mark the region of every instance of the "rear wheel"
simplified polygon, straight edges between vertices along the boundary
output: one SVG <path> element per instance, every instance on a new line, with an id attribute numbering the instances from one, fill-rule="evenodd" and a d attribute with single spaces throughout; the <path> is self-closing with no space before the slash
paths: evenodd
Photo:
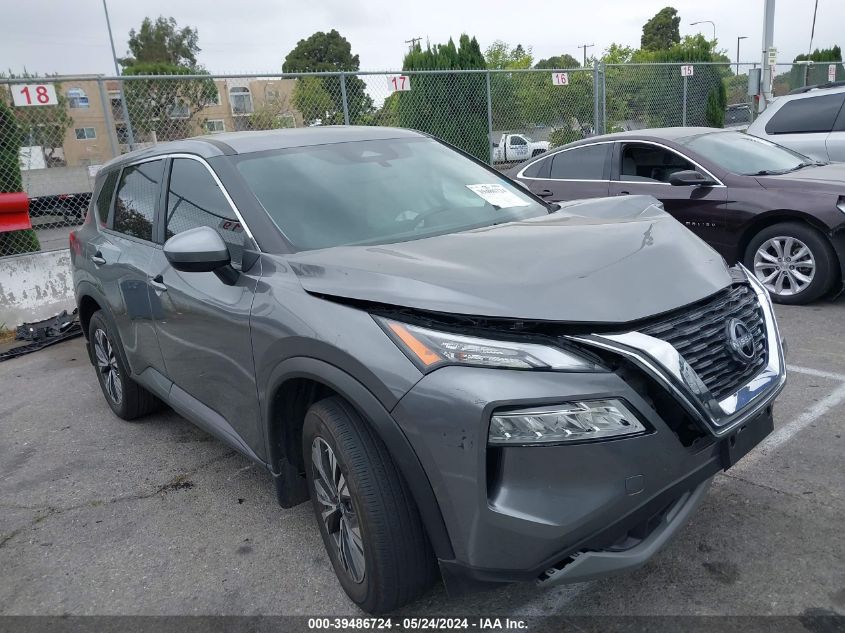
<path id="1" fill-rule="evenodd" d="M 100 310 L 91 315 L 89 326 L 89 342 L 92 358 L 103 394 L 112 411 L 124 420 L 132 420 L 147 414 L 159 408 L 162 403 L 154 395 L 130 378 L 128 369 L 123 361 L 122 350 L 117 349 L 118 341 Z"/>
<path id="2" fill-rule="evenodd" d="M 433 583 L 436 572 L 435 561 L 417 510 L 406 484 L 381 441 L 348 403 L 339 398 L 331 397 L 314 404 L 307 413 L 303 429 L 303 450 L 308 487 L 320 531 L 335 572 L 345 592 L 360 608 L 371 613 L 381 613 L 393 610 L 415 599 Z"/>
<path id="3" fill-rule="evenodd" d="M 838 266 L 835 254 L 828 240 L 816 230 L 804 224 L 795 222 L 785 222 L 768 227 L 759 232 L 750 242 L 746 251 L 745 264 L 768 290 L 773 301 L 785 304 L 806 304 L 819 298 L 831 288 Z"/>

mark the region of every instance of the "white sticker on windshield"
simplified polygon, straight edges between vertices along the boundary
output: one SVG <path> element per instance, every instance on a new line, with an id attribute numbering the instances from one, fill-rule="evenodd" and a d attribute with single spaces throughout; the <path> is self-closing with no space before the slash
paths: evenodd
<path id="1" fill-rule="evenodd" d="M 505 208 L 523 206 L 529 206 L 530 202 L 522 199 L 512 192 L 503 186 L 498 184 L 471 184 L 466 187 L 490 204 L 500 208 Z"/>

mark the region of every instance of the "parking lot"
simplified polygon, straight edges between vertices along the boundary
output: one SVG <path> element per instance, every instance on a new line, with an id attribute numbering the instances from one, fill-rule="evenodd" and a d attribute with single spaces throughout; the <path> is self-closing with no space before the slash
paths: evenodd
<path id="1" fill-rule="evenodd" d="M 169 411 L 135 423 L 121 422 L 106 407 L 80 338 L 24 357 L 0 364 L 0 570 L 0 614 L 264 614 L 361 614 L 340 589 L 323 548 L 309 503 L 287 511 L 276 505 L 270 477 L 238 454 Z M 804 307 L 780 307 L 776 310 L 789 345 L 790 382 L 776 405 L 776 432 L 732 470 L 717 477 L 707 502 L 677 538 L 644 568 L 624 576 L 542 591 L 531 585 L 508 586 L 496 591 L 450 599 L 439 585 L 403 613 L 426 615 L 648 615 L 661 614 L 796 615 L 845 612 L 845 470 L 842 456 L 845 451 L 845 298 Z"/>

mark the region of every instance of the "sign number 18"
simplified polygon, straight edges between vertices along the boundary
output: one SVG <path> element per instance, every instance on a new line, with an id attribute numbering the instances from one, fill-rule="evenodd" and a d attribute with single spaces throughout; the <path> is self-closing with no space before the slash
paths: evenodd
<path id="1" fill-rule="evenodd" d="M 13 86 L 13 100 L 15 106 L 40 106 L 55 105 L 58 103 L 54 86 L 51 84 L 26 84 Z"/>

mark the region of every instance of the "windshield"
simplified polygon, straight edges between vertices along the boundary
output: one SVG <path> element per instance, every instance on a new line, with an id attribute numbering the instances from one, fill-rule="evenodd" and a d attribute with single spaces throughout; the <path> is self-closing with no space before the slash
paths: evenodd
<path id="1" fill-rule="evenodd" d="M 717 132 L 681 138 L 677 140 L 703 157 L 731 172 L 746 175 L 761 175 L 786 173 L 814 163 L 810 158 L 766 140 L 738 132 Z"/>
<path id="2" fill-rule="evenodd" d="M 438 142 L 428 138 L 404 138 L 330 144 L 245 155 L 237 159 L 237 168 L 270 217 L 296 249 L 305 250 L 356 244 L 382 244 L 415 239 L 545 215 L 549 210 L 508 181 Z"/>

